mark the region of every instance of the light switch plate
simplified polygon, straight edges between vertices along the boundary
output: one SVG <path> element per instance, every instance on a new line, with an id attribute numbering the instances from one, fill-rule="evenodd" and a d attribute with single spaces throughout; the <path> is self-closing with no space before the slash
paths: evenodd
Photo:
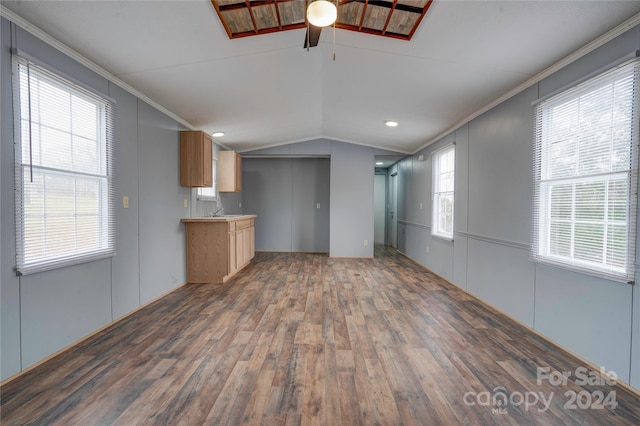
<path id="1" fill-rule="evenodd" d="M 123 208 L 128 209 L 129 207 L 129 197 L 127 196 L 123 196 Z"/>

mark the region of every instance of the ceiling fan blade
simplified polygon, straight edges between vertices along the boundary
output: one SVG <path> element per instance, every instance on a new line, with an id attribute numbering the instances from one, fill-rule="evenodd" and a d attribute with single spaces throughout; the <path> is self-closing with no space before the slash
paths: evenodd
<path id="1" fill-rule="evenodd" d="M 318 44 L 322 27 L 318 27 L 311 24 L 309 24 L 307 29 L 307 33 L 305 36 L 304 44 L 304 48 L 313 47 L 317 46 Z"/>

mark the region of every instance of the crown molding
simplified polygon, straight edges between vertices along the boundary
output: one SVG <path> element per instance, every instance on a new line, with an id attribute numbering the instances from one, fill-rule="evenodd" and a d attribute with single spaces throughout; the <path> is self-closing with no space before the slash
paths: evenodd
<path id="1" fill-rule="evenodd" d="M 173 119 L 187 128 L 192 130 L 196 127 L 136 89 L 76 51 L 53 37 L 19 15 L 8 9 L 4 6 L 0 4 L 0 15 L 33 35 L 92 71 L 118 86 Z"/>

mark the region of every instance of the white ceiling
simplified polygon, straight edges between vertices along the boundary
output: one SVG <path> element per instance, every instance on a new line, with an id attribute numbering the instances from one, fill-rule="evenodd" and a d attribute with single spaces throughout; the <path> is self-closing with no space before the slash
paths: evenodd
<path id="1" fill-rule="evenodd" d="M 226 132 L 220 143 L 240 151 L 323 137 L 411 153 L 520 84 L 640 12 L 640 1 L 465 1 L 435 0 L 411 41 L 398 40 L 337 29 L 334 61 L 331 29 L 324 28 L 318 48 L 303 49 L 305 29 L 229 40 L 210 1 L 2 1 L 2 5 L 73 49 L 200 130 Z M 395 130 L 383 126 L 387 118 L 401 123 Z"/>

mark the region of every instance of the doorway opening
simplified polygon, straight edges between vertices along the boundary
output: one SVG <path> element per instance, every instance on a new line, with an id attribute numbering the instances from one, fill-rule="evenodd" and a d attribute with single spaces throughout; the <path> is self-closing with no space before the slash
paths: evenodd
<path id="1" fill-rule="evenodd" d="M 397 168 L 395 164 L 405 157 L 389 155 L 390 156 L 375 156 L 374 191 L 374 240 L 375 244 L 389 245 L 397 249 L 397 225 L 398 217 L 397 212 L 398 208 L 397 201 Z"/>

